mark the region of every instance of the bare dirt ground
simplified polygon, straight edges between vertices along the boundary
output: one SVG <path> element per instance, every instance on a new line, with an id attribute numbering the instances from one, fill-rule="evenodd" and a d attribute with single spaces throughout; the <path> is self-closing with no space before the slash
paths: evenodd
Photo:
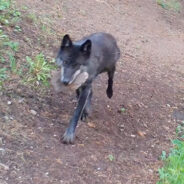
<path id="1" fill-rule="evenodd" d="M 66 128 L 76 103 L 75 96 L 64 96 L 54 94 L 52 90 L 47 91 L 46 94 L 34 93 L 31 89 L 23 87 L 12 80 L 11 87 L 7 86 L 7 91 L 1 94 L 0 107 L 0 184 L 115 184 L 155 184 L 158 179 L 157 169 L 162 165 L 159 160 L 162 150 L 169 150 L 170 140 L 173 136 L 177 125 L 177 120 L 182 120 L 184 115 L 184 31 L 184 13 L 174 13 L 163 9 L 152 0 L 91 0 L 87 1 L 83 0 L 74 1 L 70 0 L 57 1 L 39 0 L 16 0 L 20 9 L 23 5 L 29 7 L 29 11 L 41 16 L 49 18 L 53 23 L 53 28 L 57 35 L 70 34 L 73 39 L 78 39 L 85 35 L 95 32 L 104 31 L 113 34 L 117 39 L 122 55 L 119 61 L 115 77 L 113 98 L 109 100 L 105 94 L 107 79 L 106 75 L 101 75 L 94 83 L 93 111 L 88 123 L 80 122 L 76 132 L 77 136 L 74 145 L 65 145 L 60 142 L 60 137 Z M 17 39 L 23 44 L 19 54 L 19 58 L 24 57 L 26 52 L 30 54 L 40 49 L 50 56 L 54 56 L 60 41 L 57 36 L 49 37 L 44 43 L 49 45 L 39 45 L 36 32 L 26 18 L 22 23 L 22 35 L 12 35 L 13 39 Z M 31 39 L 31 44 L 24 40 L 25 35 Z M 123 107 L 125 108 L 125 112 L 118 111 Z M 6 103 L 11 100 L 11 104 Z"/>

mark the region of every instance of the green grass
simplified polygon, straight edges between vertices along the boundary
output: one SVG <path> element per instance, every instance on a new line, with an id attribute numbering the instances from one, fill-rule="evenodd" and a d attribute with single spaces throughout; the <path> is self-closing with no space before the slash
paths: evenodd
<path id="1" fill-rule="evenodd" d="M 7 32 L 4 30 L 7 30 L 6 27 L 12 28 L 16 29 L 17 25 L 16 25 L 18 21 L 19 21 L 21 16 L 21 12 L 16 9 L 12 0 L 0 0 L 0 26 L 1 24 L 0 33 L 0 88 L 4 87 L 3 86 L 4 81 L 8 79 L 11 76 L 7 74 L 16 73 L 17 73 L 17 62 L 15 58 L 16 53 L 19 49 L 19 43 L 17 42 L 12 41 L 9 37 Z"/>
<path id="2" fill-rule="evenodd" d="M 49 35 L 55 34 L 54 33 L 54 31 L 52 29 L 52 24 L 51 20 L 47 17 L 44 17 L 38 16 L 33 12 L 29 13 L 26 16 L 27 19 L 34 24 L 34 26 L 41 30 L 44 34 Z"/>
<path id="3" fill-rule="evenodd" d="M 26 82 L 25 84 L 28 85 L 37 87 L 42 85 L 49 86 L 50 71 L 55 68 L 54 62 L 48 60 L 42 53 L 38 54 L 33 58 L 29 57 L 25 55 L 26 60 L 27 60 L 26 64 L 21 64 L 20 66 L 20 61 L 17 61 L 16 58 L 20 46 L 18 42 L 12 41 L 8 35 L 11 34 L 5 30 L 12 30 L 15 34 L 20 34 L 22 30 L 19 23 L 19 25 L 16 25 L 21 18 L 21 12 L 16 9 L 15 5 L 13 0 L 0 0 L 0 43 L 0 86 L 2 89 L 4 81 L 10 79 L 16 74 Z M 53 32 L 48 24 L 52 20 L 48 19 L 42 19 L 34 13 L 29 13 L 25 15 L 34 25 L 37 28 L 45 35 L 49 35 Z M 29 8 L 25 8 L 26 11 Z M 9 29 L 5 28 L 9 27 Z"/>
<path id="4" fill-rule="evenodd" d="M 7 40 L 9 41 L 4 42 L 4 46 L 9 46 L 7 47 L 11 48 L 12 51 L 17 52 L 19 48 L 19 44 L 20 43 L 11 41 Z"/>
<path id="5" fill-rule="evenodd" d="M 1 89 L 3 85 L 3 81 L 7 78 L 7 74 L 6 73 L 7 69 L 5 68 L 0 68 L 0 87 Z"/>
<path id="6" fill-rule="evenodd" d="M 163 160 L 164 164 L 164 166 L 163 167 L 159 169 L 159 173 L 160 179 L 157 183 L 158 184 L 184 184 L 184 122 L 183 120 L 182 124 L 177 127 L 176 132 L 178 138 L 174 140 L 172 140 L 173 147 L 170 151 L 170 152 L 167 157 L 165 150 L 162 153 L 161 159 Z"/>
<path id="7" fill-rule="evenodd" d="M 7 78 L 6 71 L 8 69 L 4 68 L 1 68 L 0 71 L 0 79 L 3 80 Z"/>
<path id="8" fill-rule="evenodd" d="M 180 12 L 182 7 L 182 6 L 180 2 L 176 0 L 156 0 L 157 4 L 161 6 L 163 8 L 167 10 L 171 10 L 176 12 Z"/>
<path id="9" fill-rule="evenodd" d="M 9 0 L 0 0 L 0 11 L 2 11 L 8 9 L 10 6 L 11 1 Z"/>
<path id="10" fill-rule="evenodd" d="M 20 20 L 21 12 L 14 8 L 16 7 L 13 7 L 13 2 L 10 0 L 0 0 L 0 23 L 3 25 L 9 25 L 13 26 Z"/>
<path id="11" fill-rule="evenodd" d="M 26 59 L 28 64 L 29 72 L 28 76 L 27 81 L 37 85 L 43 84 L 43 85 L 47 86 L 49 85 L 49 81 L 50 75 L 51 70 L 55 68 L 54 62 L 49 62 L 41 52 L 40 54 L 36 55 L 34 59 L 30 58 L 31 57 L 26 56 Z"/>
<path id="12" fill-rule="evenodd" d="M 15 32 L 22 32 L 22 30 L 20 26 L 16 25 L 14 29 Z"/>
<path id="13" fill-rule="evenodd" d="M 1 89 L 3 85 L 3 81 L 7 78 L 6 70 L 8 69 L 5 68 L 1 68 L 0 71 L 0 87 Z"/>
<path id="14" fill-rule="evenodd" d="M 10 64 L 10 68 L 13 73 L 16 73 L 17 71 L 17 65 L 16 60 L 13 54 L 12 53 L 8 53 L 9 57 Z"/>
<path id="15" fill-rule="evenodd" d="M 9 40 L 7 35 L 4 33 L 2 29 L 0 29 L 0 50 L 2 50 L 5 43 Z"/>

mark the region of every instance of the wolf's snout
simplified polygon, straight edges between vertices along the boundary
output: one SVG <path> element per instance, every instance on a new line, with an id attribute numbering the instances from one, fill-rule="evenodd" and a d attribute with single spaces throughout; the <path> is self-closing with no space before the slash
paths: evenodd
<path id="1" fill-rule="evenodd" d="M 68 85 L 70 81 L 65 79 L 61 81 L 66 87 Z"/>

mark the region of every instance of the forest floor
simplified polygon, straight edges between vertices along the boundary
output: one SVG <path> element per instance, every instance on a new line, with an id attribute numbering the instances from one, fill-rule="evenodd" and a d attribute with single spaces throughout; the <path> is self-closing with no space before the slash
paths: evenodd
<path id="1" fill-rule="evenodd" d="M 63 35 L 68 32 L 75 41 L 91 33 L 102 31 L 110 33 L 116 38 L 122 54 L 117 66 L 114 82 L 114 95 L 111 100 L 106 97 L 107 77 L 104 73 L 94 81 L 93 111 L 87 123 L 79 122 L 76 133 L 75 145 L 66 145 L 61 143 L 60 139 L 64 132 L 72 115 L 76 102 L 75 95 L 65 95 L 55 94 L 51 88 L 44 93 L 38 92 L 28 87 L 21 85 L 18 78 L 8 82 L 6 90 L 1 93 L 0 108 L 0 184 L 7 184 L 125 184 L 155 184 L 158 179 L 158 169 L 163 164 L 159 159 L 163 149 L 168 151 L 171 145 L 170 140 L 174 137 L 177 122 L 184 119 L 184 27 L 184 12 L 178 13 L 166 10 L 152 0 L 79 0 L 75 1 L 69 0 L 57 0 L 53 1 L 47 0 L 16 0 L 17 6 L 22 13 L 23 17 L 19 24 L 22 29 L 22 33 L 14 33 L 11 29 L 7 30 L 11 38 L 20 43 L 20 49 L 17 55 L 20 65 L 25 59 L 25 54 L 31 56 L 42 51 L 46 56 L 55 57 Z M 30 15 L 38 17 L 53 26 L 49 29 L 43 29 L 41 33 L 35 25 L 40 23 L 30 21 Z M 29 8 L 24 10 L 25 6 Z"/>

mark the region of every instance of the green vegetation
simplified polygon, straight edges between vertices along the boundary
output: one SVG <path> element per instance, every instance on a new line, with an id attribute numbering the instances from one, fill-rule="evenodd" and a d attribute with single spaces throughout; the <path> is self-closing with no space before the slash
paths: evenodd
<path id="1" fill-rule="evenodd" d="M 125 112 L 126 110 L 123 106 L 121 109 L 121 112 Z"/>
<path id="2" fill-rule="evenodd" d="M 115 159 L 113 155 L 111 154 L 109 155 L 108 156 L 108 157 L 110 161 L 114 161 Z"/>
<path id="3" fill-rule="evenodd" d="M 4 42 L 4 46 L 7 46 L 13 50 L 11 51 L 17 52 L 19 48 L 19 43 L 17 42 L 13 42 L 8 40 L 7 42 Z"/>
<path id="4" fill-rule="evenodd" d="M 0 23 L 3 25 L 9 25 L 14 26 L 18 20 L 20 20 L 21 13 L 19 11 L 12 7 L 13 5 L 11 0 L 0 0 Z"/>
<path id="5" fill-rule="evenodd" d="M 50 72 L 54 67 L 53 61 L 49 62 L 42 53 L 39 54 L 32 58 L 25 56 L 27 63 L 22 65 L 18 64 L 16 58 L 18 50 L 19 50 L 20 44 L 11 40 L 5 30 L 12 30 L 17 34 L 22 31 L 21 27 L 17 24 L 21 17 L 21 12 L 16 9 L 13 3 L 13 1 L 9 0 L 0 0 L 0 25 L 2 25 L 0 28 L 0 66 L 1 70 L 0 71 L 0 86 L 2 89 L 4 81 L 8 79 L 8 77 L 11 78 L 11 74 L 15 74 L 20 76 L 27 83 L 25 84 L 32 83 L 35 87 L 42 84 L 48 87 L 48 80 L 50 77 Z M 27 13 L 26 18 L 32 22 L 36 28 L 43 32 L 47 34 L 51 34 L 52 32 L 51 28 L 41 19 L 36 14 L 32 13 Z M 51 20 L 47 19 L 45 20 L 47 23 Z M 27 12 L 27 8 L 23 8 L 26 10 Z"/>
<path id="6" fill-rule="evenodd" d="M 168 156 L 167 156 L 165 151 L 162 152 L 162 154 L 161 158 L 164 162 L 164 164 L 163 168 L 159 169 L 160 181 L 156 183 L 159 184 L 184 184 L 184 122 L 183 120 L 182 124 L 177 127 L 176 132 L 178 138 L 174 140 L 172 140 L 172 143 L 174 146 L 171 150 Z"/>
<path id="7" fill-rule="evenodd" d="M 10 64 L 10 68 L 13 73 L 16 73 L 17 69 L 16 60 L 13 54 L 9 53 L 8 52 Z"/>
<path id="8" fill-rule="evenodd" d="M 31 59 L 31 58 L 27 56 L 26 59 L 28 63 L 29 73 L 27 80 L 27 81 L 32 83 L 35 84 L 40 85 L 40 83 L 41 83 L 47 86 L 49 85 L 48 80 L 50 77 L 50 71 L 55 68 L 54 63 L 54 61 L 49 62 L 47 61 L 42 53 L 41 53 L 37 55 L 36 55 L 34 59 Z"/>
<path id="9" fill-rule="evenodd" d="M 157 4 L 161 6 L 163 8 L 168 10 L 172 10 L 178 12 L 180 12 L 182 5 L 181 7 L 181 3 L 176 0 L 156 0 Z"/>
<path id="10" fill-rule="evenodd" d="M 0 29 L 0 52 L 1 60 L 3 58 L 2 53 L 3 53 L 3 49 L 5 45 L 5 42 L 6 44 L 8 40 L 8 36 L 5 34 L 4 34 L 3 30 Z"/>
<path id="11" fill-rule="evenodd" d="M 12 1 L 10 0 L 0 0 L 0 22 L 1 26 L 0 31 L 0 88 L 4 87 L 3 86 L 3 82 L 7 79 L 8 79 L 8 73 L 13 72 L 11 73 L 16 73 L 17 71 L 17 66 L 15 56 L 16 53 L 19 49 L 19 43 L 11 40 L 6 32 L 6 31 L 9 26 L 9 28 L 11 27 L 16 29 L 16 23 L 20 20 L 21 12 L 18 11 L 14 6 Z"/>
<path id="12" fill-rule="evenodd" d="M 16 25 L 14 31 L 17 32 L 21 32 L 22 31 L 21 27 L 17 25 L 17 27 Z"/>
<path id="13" fill-rule="evenodd" d="M 28 13 L 26 16 L 26 18 L 38 28 L 44 33 L 47 33 L 45 34 L 49 35 L 53 34 L 53 31 L 51 27 L 52 27 L 51 24 L 52 24 L 50 19 L 46 17 L 42 17 L 38 16 L 34 13 L 32 12 L 33 13 Z"/>
<path id="14" fill-rule="evenodd" d="M 0 68 L 0 89 L 1 89 L 3 85 L 3 81 L 7 78 L 6 70 L 8 69 L 5 68 Z"/>
<path id="15" fill-rule="evenodd" d="M 10 0 L 0 0 L 0 11 L 2 11 L 10 8 Z"/>

